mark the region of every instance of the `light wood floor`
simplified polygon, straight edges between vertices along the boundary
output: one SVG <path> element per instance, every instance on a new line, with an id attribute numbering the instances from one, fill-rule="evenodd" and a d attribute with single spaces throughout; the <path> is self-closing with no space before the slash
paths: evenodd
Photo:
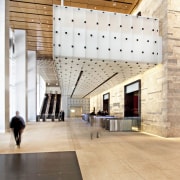
<path id="1" fill-rule="evenodd" d="M 180 138 L 164 138 L 152 136 L 137 132 L 110 132 L 103 130 L 100 138 L 90 139 L 90 132 L 92 129 L 85 122 L 80 119 L 69 119 L 64 122 L 40 122 L 28 123 L 23 134 L 21 148 L 19 149 L 15 146 L 13 137 L 12 137 L 11 133 L 0 134 L 0 154 L 11 153 L 47 152 L 62 151 L 76 151 L 82 175 L 84 180 L 180 180 Z"/>

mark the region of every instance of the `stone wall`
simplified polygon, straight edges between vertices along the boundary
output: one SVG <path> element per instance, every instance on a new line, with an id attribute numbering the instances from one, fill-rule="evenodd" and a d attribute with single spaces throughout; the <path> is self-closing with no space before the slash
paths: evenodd
<path id="1" fill-rule="evenodd" d="M 133 77 L 114 87 L 98 95 L 91 98 L 90 101 L 90 106 L 91 110 L 94 106 L 96 110 L 96 112 L 103 109 L 103 94 L 110 93 L 110 114 L 113 115 L 120 117 L 124 117 L 124 86 L 140 79 L 141 81 L 141 105 L 142 131 L 148 132 L 154 134 L 163 136 L 167 136 L 167 128 L 165 128 L 169 125 L 167 121 L 166 94 L 164 94 L 164 88 L 163 84 L 164 80 L 164 73 L 163 75 L 164 69 L 163 70 L 164 66 L 160 64 L 155 67 L 149 70 L 144 73 L 137 76 Z"/>
<path id="2" fill-rule="evenodd" d="M 167 96 L 168 102 L 167 101 L 168 113 L 167 118 L 170 124 L 170 127 L 168 136 L 180 136 L 180 1 L 174 0 L 168 0 L 168 35 L 167 39 L 168 51 L 167 57 L 168 55 L 167 62 L 167 84 L 168 84 L 167 88 L 168 94 Z"/>
<path id="3" fill-rule="evenodd" d="M 90 111 L 90 102 L 89 98 L 83 98 L 85 99 L 79 98 L 70 98 L 69 96 L 68 100 L 67 109 L 68 109 L 67 116 L 70 117 L 70 111 L 71 107 L 82 107 L 82 111 L 83 115 L 85 113 L 89 113 Z"/>
<path id="4" fill-rule="evenodd" d="M 180 136 L 180 113 L 179 109 L 180 105 L 180 89 L 179 91 L 180 85 L 180 63 L 179 65 L 180 59 L 180 5 L 180 1 L 174 0 L 159 0 L 154 3 L 154 1 L 144 0 L 142 4 L 138 7 L 134 13 L 141 11 L 143 16 L 150 16 L 155 17 L 160 19 L 160 32 L 163 38 L 163 63 L 162 61 L 163 69 L 163 73 L 164 79 L 162 83 L 163 87 L 163 93 L 162 100 L 165 105 L 164 110 L 166 115 L 162 117 L 164 123 L 161 124 L 159 119 L 159 126 L 166 129 L 167 133 L 166 132 L 166 137 Z M 143 128 L 146 132 L 147 126 Z M 155 131 L 151 129 L 150 131 Z M 164 132 L 163 135 L 164 137 Z"/>
<path id="5" fill-rule="evenodd" d="M 167 120 L 167 104 L 166 81 L 164 74 L 164 67 L 161 63 L 159 65 L 152 69 L 144 73 L 142 77 L 141 96 L 141 114 L 142 122 L 141 127 L 142 131 L 162 136 L 167 137 L 168 134 L 167 127 L 169 127 L 169 124 Z"/>
<path id="6" fill-rule="evenodd" d="M 141 4 L 134 12 L 135 13 L 139 11 L 143 12 L 142 13 L 142 16 L 148 16 L 152 17 L 157 18 L 160 20 L 160 33 L 162 37 L 162 54 L 163 54 L 161 71 L 160 76 L 155 77 L 153 72 L 151 79 L 154 79 L 153 83 L 151 80 L 151 85 L 145 92 L 147 95 L 143 101 L 142 99 L 142 131 L 148 132 L 154 134 L 162 136 L 167 137 L 169 136 L 170 124 L 168 117 L 168 74 L 167 68 L 168 66 L 168 42 L 167 44 L 168 38 L 168 15 L 167 11 L 168 5 L 168 1 L 166 0 L 157 0 L 155 4 L 153 0 L 143 0 Z M 150 90 L 154 87 L 159 88 L 159 91 L 152 91 Z M 148 110 L 149 104 L 147 103 L 152 104 L 151 111 Z M 157 78 L 161 84 L 161 88 L 157 84 Z M 144 75 L 144 80 L 148 82 L 148 77 L 147 79 Z M 154 108 L 159 106 L 159 110 Z"/>
<path id="7" fill-rule="evenodd" d="M 141 79 L 141 109 L 142 127 L 142 131 L 166 137 L 173 137 L 180 136 L 180 22 L 180 1 L 174 0 L 156 0 L 156 4 L 153 0 L 143 0 L 139 7 L 134 11 L 134 15 L 135 14 L 140 11 L 142 12 L 142 16 L 158 18 L 160 21 L 160 33 L 162 37 L 163 45 L 162 49 L 163 53 L 163 58 L 162 63 L 140 75 L 132 78 L 121 84 L 91 99 L 91 103 L 95 98 L 97 102 L 102 101 L 103 94 L 110 92 L 111 99 L 110 100 L 110 110 L 112 114 L 116 114 L 120 116 L 124 116 L 124 85 L 125 85 L 138 79 Z M 119 111 L 117 106 L 115 109 L 113 105 L 119 105 Z"/>

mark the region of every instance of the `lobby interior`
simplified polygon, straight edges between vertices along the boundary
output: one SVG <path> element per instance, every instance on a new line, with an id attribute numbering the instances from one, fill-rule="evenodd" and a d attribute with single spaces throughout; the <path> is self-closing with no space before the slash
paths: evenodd
<path id="1" fill-rule="evenodd" d="M 10 133 L 0 134 L 0 154 L 23 154 L 57 152 L 76 152 L 77 157 L 82 177 L 85 180 L 110 180 L 108 179 L 117 180 L 121 179 L 124 180 L 150 180 L 155 179 L 168 180 L 170 179 L 175 180 L 179 180 L 180 156 L 179 152 L 180 146 L 180 138 L 164 138 L 139 132 L 111 132 L 104 130 L 101 131 L 100 139 L 95 137 L 91 140 L 90 136 L 91 128 L 86 122 L 79 118 L 73 118 L 71 119 L 65 119 L 65 122 L 40 122 L 28 123 L 22 137 L 21 149 L 17 148 L 11 134 Z M 43 162 L 48 167 L 44 167 L 45 170 L 39 178 L 45 177 L 48 179 L 61 179 L 60 176 L 56 177 L 55 175 L 60 172 L 68 175 L 64 179 L 77 179 L 72 177 L 72 171 L 68 168 L 62 172 L 62 162 L 59 162 L 60 166 L 57 171 L 57 159 L 54 159 L 53 163 L 47 162 Z M 13 173 L 13 178 L 18 179 L 31 179 L 37 172 L 32 171 L 29 174 L 19 173 L 20 169 L 14 168 L 17 166 L 21 167 L 21 165 L 15 161 L 16 163 L 11 162 L 11 166 L 15 167 L 11 168 L 9 173 L 0 169 L 2 176 L 7 177 L 3 179 L 10 179 L 8 175 L 9 174 Z M 34 161 L 22 158 L 25 167 L 29 168 L 36 165 L 36 161 Z M 7 157 L 5 162 L 1 159 L 4 165 L 8 166 Z M 30 158 L 33 159 L 32 154 Z"/>
<path id="2" fill-rule="evenodd" d="M 179 86 L 180 54 L 179 32 L 180 4 L 177 0 L 129 0 L 95 0 L 91 1 L 79 0 L 7 0 L 2 0 L 0 4 L 1 8 L 0 34 L 2 38 L 0 51 L 2 58 L 0 69 L 1 81 L 0 95 L 2 100 L 0 104 L 1 111 L 0 130 L 0 171 L 2 180 L 27 179 L 46 179 L 101 180 L 112 179 L 133 180 L 170 179 L 174 180 L 179 179 L 180 157 L 179 153 L 180 145 L 180 98 Z M 112 132 L 100 127 L 100 137 L 96 138 L 96 129 L 87 121 L 82 119 L 81 115 L 95 111 L 108 109 L 109 114 L 123 120 L 127 117 L 140 119 L 140 126 L 138 131 L 120 131 Z M 44 122 L 42 118 L 37 123 L 37 117 L 42 109 L 44 94 L 61 94 L 60 109 L 65 111 L 65 121 L 52 120 L 48 119 Z M 16 147 L 12 132 L 9 128 L 9 121 L 18 109 L 26 122 L 26 127 L 23 133 L 21 148 Z M 134 111 L 129 114 L 126 106 L 129 100 L 135 106 Z M 109 96 L 108 103 L 103 103 L 107 94 Z M 78 115 L 73 115 L 74 111 L 78 111 Z"/>

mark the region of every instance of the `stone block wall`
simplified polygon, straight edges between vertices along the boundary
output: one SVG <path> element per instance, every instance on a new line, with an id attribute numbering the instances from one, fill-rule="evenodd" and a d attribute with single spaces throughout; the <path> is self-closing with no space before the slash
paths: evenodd
<path id="1" fill-rule="evenodd" d="M 143 131 L 154 134 L 163 136 L 167 136 L 167 128 L 165 127 L 169 126 L 169 125 L 167 121 L 167 110 L 166 95 L 163 90 L 164 88 L 163 83 L 165 79 L 164 75 L 163 74 L 164 69 L 162 64 L 160 64 L 155 67 L 149 70 L 144 73 L 137 76 L 133 77 L 118 85 L 98 95 L 91 98 L 90 101 L 90 106 L 91 110 L 94 106 L 97 110 L 101 109 L 103 109 L 102 101 L 103 103 L 103 94 L 110 93 L 110 114 L 113 115 L 120 117 L 124 117 L 124 86 L 138 80 L 141 80 L 141 107 L 142 131 Z"/>
<path id="2" fill-rule="evenodd" d="M 164 75 L 164 67 L 161 63 L 154 68 L 144 73 L 142 77 L 141 96 L 141 116 L 142 120 L 141 129 L 142 131 L 162 136 L 167 137 L 168 131 L 167 132 L 167 127 L 169 127 L 169 124 L 167 120 L 167 100 L 166 95 L 167 97 L 166 90 L 166 86 L 164 82 L 166 82 L 166 79 Z"/>
<path id="3" fill-rule="evenodd" d="M 156 0 L 156 4 L 153 0 L 143 0 L 139 7 L 134 11 L 134 15 L 141 10 L 143 16 L 158 18 L 160 21 L 160 33 L 162 37 L 163 47 L 162 46 L 163 55 L 163 59 L 161 63 L 155 67 L 138 76 L 132 78 L 113 88 L 102 93 L 102 94 L 92 98 L 93 99 L 100 99 L 97 101 L 102 101 L 103 94 L 110 92 L 110 109 L 111 113 L 115 115 L 124 116 L 124 85 L 128 84 L 137 80 L 141 78 L 141 109 L 142 127 L 142 131 L 165 137 L 180 137 L 180 22 L 180 1 L 174 0 Z M 119 110 L 113 106 L 113 105 L 119 105 Z"/>
<path id="4" fill-rule="evenodd" d="M 166 129 L 167 133 L 163 134 L 162 132 L 163 136 L 170 137 L 180 136 L 180 89 L 179 91 L 180 85 L 180 63 L 179 65 L 180 59 L 180 5 L 180 1 L 174 0 L 159 0 L 155 3 L 151 0 L 144 0 L 136 11 L 142 11 L 142 15 L 155 17 L 160 19 L 160 32 L 162 36 L 163 40 L 163 63 L 162 61 L 164 78 L 163 83 L 163 97 L 162 101 L 166 104 L 165 111 L 165 117 L 163 114 L 163 119 L 162 124 L 160 124 L 162 128 Z M 146 5 L 149 3 L 149 6 Z M 151 123 L 151 127 L 153 126 Z M 151 11 L 148 10 L 151 9 Z M 159 121 L 160 123 L 160 118 Z"/>
<path id="5" fill-rule="evenodd" d="M 180 136 L 180 1 L 174 0 L 168 0 L 168 16 L 167 14 L 168 20 L 168 36 L 167 41 L 168 47 L 167 68 L 167 85 L 168 83 L 167 89 L 168 93 L 167 97 L 168 101 L 167 103 L 168 111 L 167 118 L 170 124 L 170 126 L 168 136 L 172 137 L 176 136 Z"/>

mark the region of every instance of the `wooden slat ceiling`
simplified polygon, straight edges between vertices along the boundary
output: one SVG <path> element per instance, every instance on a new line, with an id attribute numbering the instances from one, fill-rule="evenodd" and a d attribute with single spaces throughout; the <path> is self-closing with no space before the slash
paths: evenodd
<path id="1" fill-rule="evenodd" d="M 61 0 L 9 0 L 10 12 L 10 27 L 13 29 L 23 29 L 27 31 L 27 50 L 32 50 L 37 51 L 37 59 L 46 60 L 52 60 L 52 31 L 53 27 L 52 22 L 52 15 L 53 17 L 52 6 L 54 4 L 61 4 Z M 101 10 L 106 11 L 118 12 L 121 13 L 130 14 L 133 10 L 138 4 L 140 0 L 64 0 L 64 6 L 70 6 L 84 8 Z"/>

